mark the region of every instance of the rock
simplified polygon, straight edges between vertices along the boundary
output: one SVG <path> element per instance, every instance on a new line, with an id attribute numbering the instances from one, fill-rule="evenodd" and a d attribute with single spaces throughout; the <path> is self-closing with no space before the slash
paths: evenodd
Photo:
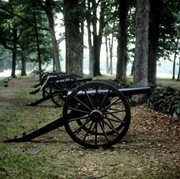
<path id="1" fill-rule="evenodd" d="M 151 94 L 149 98 L 148 99 L 147 103 L 150 108 L 161 112 L 167 114 L 169 114 L 175 118 L 180 119 L 180 90 L 167 86 L 169 87 L 167 87 L 158 86 L 153 89 Z"/>

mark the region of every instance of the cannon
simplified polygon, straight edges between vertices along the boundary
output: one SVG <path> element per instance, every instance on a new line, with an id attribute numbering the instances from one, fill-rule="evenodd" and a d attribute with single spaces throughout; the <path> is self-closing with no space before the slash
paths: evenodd
<path id="1" fill-rule="evenodd" d="M 47 73 L 43 73 L 41 78 L 42 78 L 41 82 L 33 86 L 35 88 L 39 87 L 39 88 L 35 90 L 30 92 L 29 94 L 35 94 L 41 91 L 43 92 L 42 94 L 43 98 L 46 94 L 49 94 L 49 89 L 52 82 L 55 78 L 60 77 L 66 75 L 65 73 L 61 72 L 58 73 L 54 72 L 45 72 Z"/>
<path id="2" fill-rule="evenodd" d="M 83 78 L 73 74 L 68 75 L 62 74 L 51 74 L 49 75 L 48 75 L 43 78 L 41 88 L 38 89 L 32 92 L 30 92 L 30 94 L 34 94 L 40 91 L 44 91 L 43 92 L 42 98 L 34 102 L 32 102 L 29 104 L 26 105 L 29 106 L 35 106 L 47 100 L 51 99 L 55 105 L 56 104 L 58 107 L 62 107 L 63 106 L 65 97 L 66 97 L 67 91 L 72 90 L 84 82 L 90 81 L 93 79 L 90 77 Z"/>
<path id="3" fill-rule="evenodd" d="M 31 132 L 27 134 L 25 133 L 21 136 L 7 139 L 3 142 L 23 142 L 30 141 L 35 138 L 41 135 L 60 127 L 64 126 L 67 132 L 72 139 L 79 144 L 85 147 L 92 148 L 97 148 L 102 147 L 106 148 L 111 146 L 115 144 L 121 140 L 126 134 L 129 128 L 131 118 L 130 105 L 126 96 L 146 93 L 150 93 L 151 90 L 150 87 L 134 88 L 128 88 L 120 89 L 115 87 L 110 83 L 102 81 L 92 81 L 81 85 L 74 89 L 67 92 L 62 114 L 62 117 L 59 118 L 42 127 Z"/>

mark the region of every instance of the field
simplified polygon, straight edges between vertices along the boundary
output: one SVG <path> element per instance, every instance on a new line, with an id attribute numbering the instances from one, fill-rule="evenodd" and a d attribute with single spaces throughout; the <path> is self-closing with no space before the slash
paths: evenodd
<path id="1" fill-rule="evenodd" d="M 75 143 L 68 135 L 63 126 L 62 127 L 41 136 L 29 142 L 21 143 L 4 143 L 3 140 L 8 137 L 12 137 L 22 135 L 23 131 L 28 132 L 58 118 L 61 114 L 62 108 L 56 107 L 50 100 L 35 107 L 25 106 L 25 104 L 40 98 L 42 94 L 30 95 L 28 93 L 34 89 L 31 86 L 38 83 L 37 77 L 20 77 L 15 79 L 10 80 L 7 87 L 0 87 L 0 178 L 5 179 L 59 179 L 64 178 L 71 179 L 94 179 L 98 178 L 107 179 L 127 179 L 131 178 L 146 179 L 180 179 L 180 120 L 171 117 L 152 110 L 147 108 L 146 104 L 136 106 L 131 108 L 131 123 L 129 131 L 123 139 L 118 143 L 110 148 L 106 149 L 101 148 L 97 149 L 87 149 Z M 164 79 L 159 79 L 157 83 L 179 87 L 180 82 Z M 111 78 L 111 76 L 106 76 L 103 78 Z M 133 80 L 129 77 L 129 81 Z"/>

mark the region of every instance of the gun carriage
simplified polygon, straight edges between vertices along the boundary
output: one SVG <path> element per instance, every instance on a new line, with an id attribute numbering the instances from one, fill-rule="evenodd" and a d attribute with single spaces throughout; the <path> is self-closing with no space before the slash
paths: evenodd
<path id="1" fill-rule="evenodd" d="M 47 100 L 51 99 L 53 103 L 59 107 L 62 107 L 64 103 L 63 97 L 64 98 L 65 98 L 67 93 L 67 91 L 72 90 L 81 84 L 85 82 L 90 81 L 93 79 L 89 77 L 85 78 L 83 78 L 75 74 L 65 75 L 67 74 L 61 73 L 48 73 L 44 75 L 42 79 L 42 82 L 34 86 L 35 87 L 42 86 L 37 89 L 29 93 L 31 94 L 35 94 L 38 92 L 42 91 L 42 98 L 34 102 L 32 102 L 29 104 L 26 105 L 29 106 L 35 106 Z"/>
<path id="2" fill-rule="evenodd" d="M 115 87 L 112 82 L 104 81 L 93 81 L 81 85 L 69 90 L 64 91 L 66 97 L 61 99 L 65 101 L 64 102 L 62 117 L 55 120 L 46 125 L 27 134 L 24 132 L 22 136 L 6 139 L 5 142 L 21 142 L 30 141 L 35 138 L 41 135 L 60 127 L 64 126 L 67 132 L 72 139 L 79 144 L 86 147 L 91 148 L 105 147 L 109 147 L 117 143 L 124 137 L 128 130 L 130 123 L 131 116 L 130 109 L 130 105 L 127 96 L 145 93 L 150 93 L 150 87 L 134 88 L 127 88 L 123 89 Z M 53 92 L 56 93 L 56 90 Z"/>

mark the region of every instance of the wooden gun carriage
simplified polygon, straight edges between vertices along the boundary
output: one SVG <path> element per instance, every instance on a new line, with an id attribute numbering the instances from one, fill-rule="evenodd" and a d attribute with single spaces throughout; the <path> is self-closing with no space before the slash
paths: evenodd
<path id="1" fill-rule="evenodd" d="M 130 105 L 127 96 L 146 93 L 150 93 L 150 87 L 134 88 L 129 88 L 123 89 L 117 88 L 111 83 L 107 81 L 93 81 L 81 85 L 76 88 L 72 90 L 66 91 L 66 97 L 64 103 L 62 117 L 55 120 L 46 125 L 27 134 L 24 132 L 22 136 L 6 139 L 5 142 L 23 142 L 30 141 L 35 138 L 39 136 L 62 126 L 64 126 L 67 132 L 72 139 L 79 144 L 86 147 L 91 148 L 105 147 L 109 147 L 117 143 L 124 137 L 128 130 L 130 123 L 131 116 L 130 109 Z"/>
<path id="2" fill-rule="evenodd" d="M 53 103 L 59 107 L 62 107 L 63 105 L 63 100 L 62 100 L 67 92 L 67 91 L 72 90 L 84 82 L 90 81 L 93 79 L 89 77 L 83 78 L 77 75 L 73 74 L 67 75 L 63 73 L 48 73 L 44 75 L 42 79 L 42 82 L 34 86 L 35 87 L 41 86 L 41 87 L 29 93 L 31 94 L 35 94 L 38 92 L 42 91 L 42 98 L 34 102 L 32 102 L 29 104 L 26 105 L 29 106 L 35 106 L 47 100 L 51 99 Z"/>

